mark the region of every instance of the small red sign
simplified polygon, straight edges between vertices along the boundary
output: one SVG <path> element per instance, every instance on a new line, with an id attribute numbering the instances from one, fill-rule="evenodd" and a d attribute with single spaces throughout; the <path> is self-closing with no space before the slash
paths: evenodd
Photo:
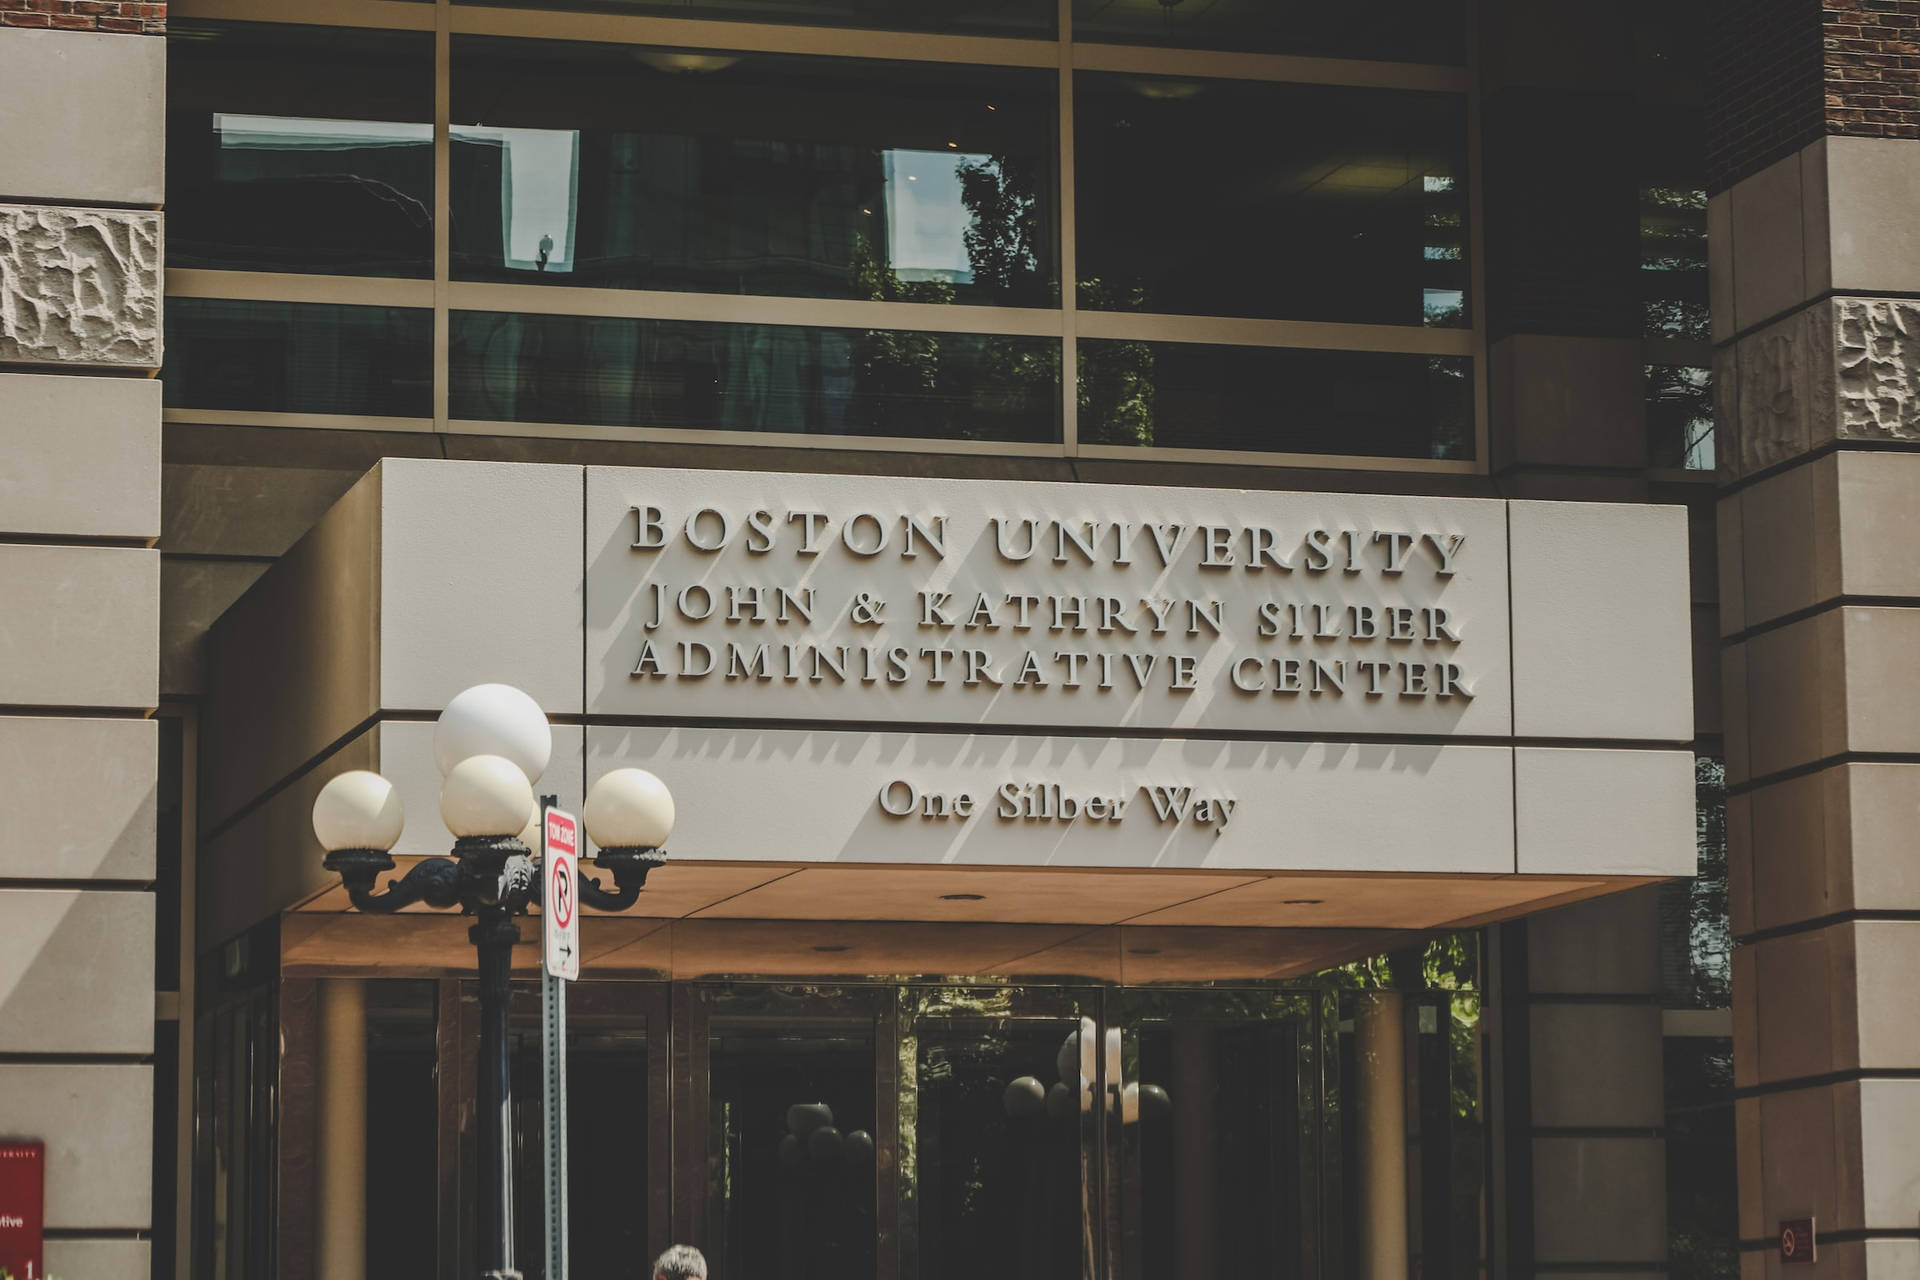
<path id="1" fill-rule="evenodd" d="M 43 1248 L 44 1200 L 44 1143 L 37 1141 L 0 1142 L 0 1267 L 19 1280 L 41 1280 L 44 1275 Z"/>
<path id="2" fill-rule="evenodd" d="M 1783 1263 L 1812 1263 L 1816 1261 L 1815 1220 L 1811 1217 L 1781 1221 L 1780 1242 L 1780 1256 Z"/>

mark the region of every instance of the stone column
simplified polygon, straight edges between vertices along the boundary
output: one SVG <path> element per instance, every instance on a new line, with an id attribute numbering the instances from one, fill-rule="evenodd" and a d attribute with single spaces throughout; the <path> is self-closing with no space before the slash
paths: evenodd
<path id="1" fill-rule="evenodd" d="M 0 1134 L 46 1141 L 46 1266 L 52 1274 L 134 1280 L 149 1274 L 153 1212 L 152 1122 L 155 1037 L 155 916 L 158 663 L 160 394 L 160 265 L 165 53 L 156 6 L 104 3 L 52 17 L 51 6 L 0 0 L 0 75 L 7 121 L 0 135 L 0 382 L 0 723 L 0 927 Z"/>
<path id="2" fill-rule="evenodd" d="M 1719 505 L 1731 912 L 1736 941 L 1734 989 L 1743 1274 L 1780 1275 L 1776 1242 L 1784 1219 L 1816 1217 L 1819 1262 L 1785 1273 L 1810 1279 L 1920 1272 L 1914 1193 L 1920 1177 L 1920 821 L 1920 305 L 1910 299 L 1920 291 L 1920 0 L 1814 4 L 1755 3 L 1726 42 L 1715 104 L 1713 313 L 1723 449 Z"/>
<path id="3" fill-rule="evenodd" d="M 366 1227 L 367 1047 L 365 981 L 357 979 L 328 979 L 319 984 L 319 1051 L 316 1171 L 318 1205 L 316 1214 L 317 1280 L 364 1280 L 367 1242 Z"/>
<path id="4" fill-rule="evenodd" d="M 1374 991 L 1355 996 L 1355 1073 L 1357 1089 L 1357 1140 L 1359 1204 L 1356 1208 L 1359 1254 L 1352 1274 L 1359 1280 L 1405 1280 L 1409 1274 L 1408 1231 L 1405 1002 L 1399 991 Z"/>

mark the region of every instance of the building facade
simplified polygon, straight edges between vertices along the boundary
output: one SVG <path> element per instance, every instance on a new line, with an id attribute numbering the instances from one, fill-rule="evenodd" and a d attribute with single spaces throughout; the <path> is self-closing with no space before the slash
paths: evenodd
<path id="1" fill-rule="evenodd" d="M 570 805 L 616 764 L 657 771 L 682 806 L 671 859 L 632 914 L 589 918 L 572 1023 L 573 1266 L 615 1274 L 686 1238 L 729 1276 L 1760 1275 L 1780 1266 L 1781 1224 L 1812 1216 L 1825 1274 L 1917 1274 L 1915 1055 L 1900 1001 L 1915 975 L 1911 699 L 1913 376 L 1920 2 L 1583 5 L 1489 0 L 1339 6 L 1151 0 L 555 0 L 539 3 L 0 0 L 0 80 L 20 115 L 0 138 L 0 545 L 0 780 L 24 814 L 0 840 L 0 1135 L 47 1142 L 46 1271 L 57 1276 L 357 1277 L 472 1273 L 476 1005 L 464 925 L 444 912 L 360 916 L 322 868 L 306 811 L 341 769 L 379 768 L 407 803 L 401 860 L 442 852 L 431 719 L 459 688 L 500 679 L 532 692 L 555 726 L 546 790 Z M 517 1104 L 520 1267 L 540 1271 L 538 1095 Z M 526 987 L 515 1072 L 537 1072 L 537 1001 Z"/>

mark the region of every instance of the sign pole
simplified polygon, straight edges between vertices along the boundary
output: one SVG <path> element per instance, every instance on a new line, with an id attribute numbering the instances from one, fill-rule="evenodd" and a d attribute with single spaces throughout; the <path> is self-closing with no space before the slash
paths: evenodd
<path id="1" fill-rule="evenodd" d="M 556 808 L 557 797 L 543 795 L 541 809 L 543 900 L 542 1022 L 545 1153 L 545 1191 L 546 1280 L 568 1280 L 566 981 L 578 973 L 578 922 L 576 885 L 578 820 Z"/>

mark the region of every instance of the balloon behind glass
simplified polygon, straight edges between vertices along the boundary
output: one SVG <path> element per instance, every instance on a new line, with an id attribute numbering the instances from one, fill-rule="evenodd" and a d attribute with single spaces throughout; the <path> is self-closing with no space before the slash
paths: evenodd
<path id="1" fill-rule="evenodd" d="M 823 1102 L 793 1104 L 787 1110 L 786 1121 L 789 1132 L 804 1139 L 821 1127 L 833 1125 L 834 1118 L 830 1107 Z"/>
<path id="2" fill-rule="evenodd" d="M 1041 1115 L 1046 1109 L 1047 1089 L 1036 1077 L 1029 1075 L 1016 1078 L 1007 1085 L 1003 1098 L 1004 1109 L 1010 1118 L 1025 1119 Z"/>
<path id="3" fill-rule="evenodd" d="M 808 1136 L 807 1141 L 808 1152 L 816 1161 L 831 1162 L 837 1160 L 842 1153 L 844 1143 L 842 1136 L 837 1128 L 829 1124 L 814 1129 Z"/>

